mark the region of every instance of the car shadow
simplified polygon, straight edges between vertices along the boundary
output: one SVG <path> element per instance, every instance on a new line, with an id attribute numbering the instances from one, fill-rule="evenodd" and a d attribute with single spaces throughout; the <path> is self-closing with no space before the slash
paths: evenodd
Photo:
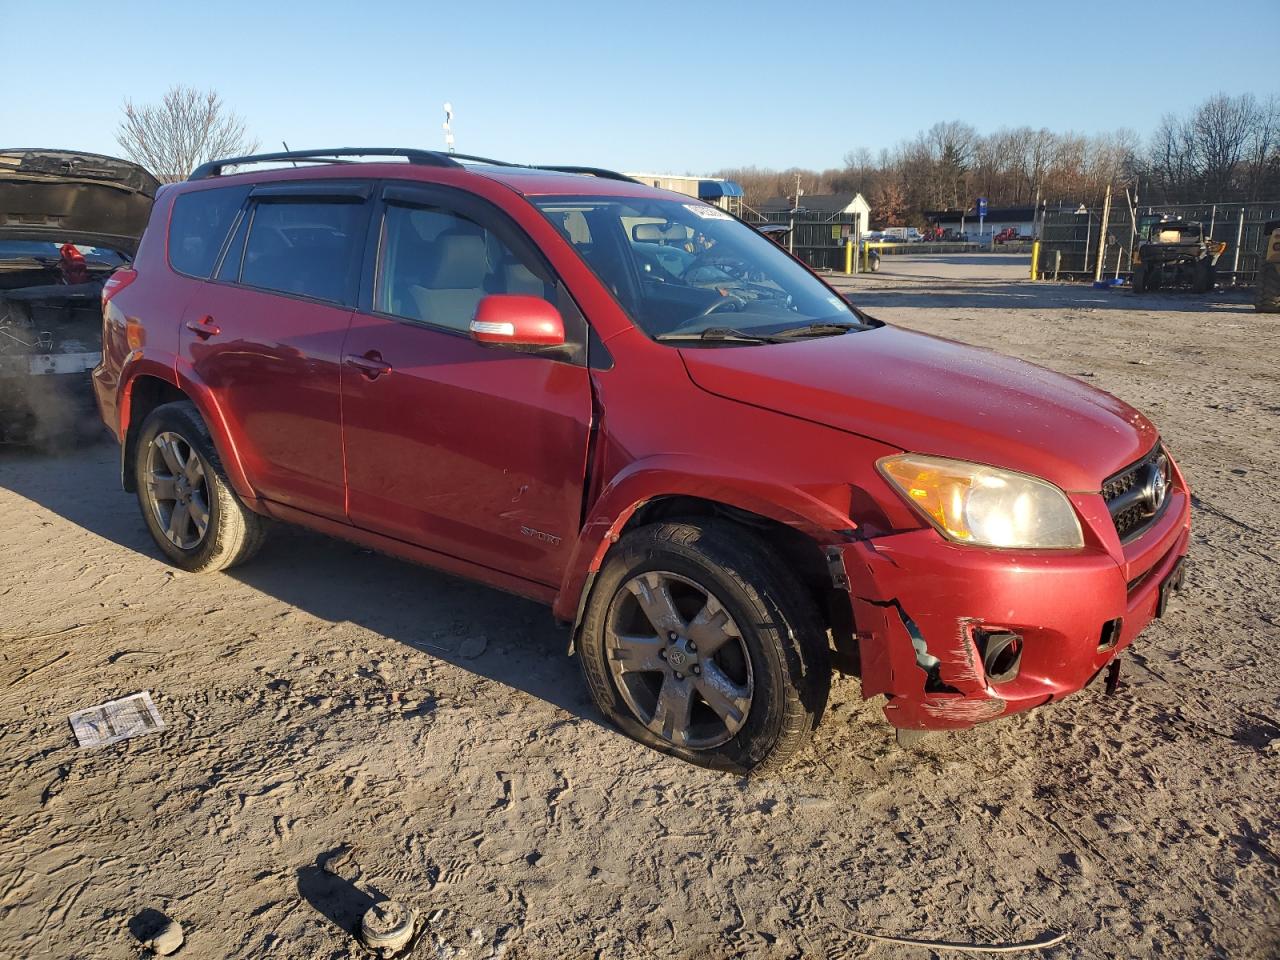
<path id="1" fill-rule="evenodd" d="M 567 656 L 568 632 L 556 624 L 547 607 L 463 579 L 377 553 L 358 545 L 284 524 L 275 524 L 260 555 L 224 575 L 328 623 L 351 623 L 474 674 L 524 692 L 582 718 L 600 723 L 575 658 Z M 112 543 L 163 562 L 163 557 L 145 528 L 133 496 L 120 490 L 118 449 L 112 442 L 89 446 L 59 457 L 13 447 L 0 447 L 0 485 Z"/>
<path id="2" fill-rule="evenodd" d="M 874 287 L 851 288 L 838 285 L 841 293 L 856 306 L 869 309 L 877 307 L 926 307 L 934 309 L 982 309 L 986 310 L 1051 309 L 1056 307 L 1068 310 L 1145 310 L 1153 312 L 1236 313 L 1255 313 L 1244 290 L 1221 290 L 1209 295 L 1197 295 L 1185 290 L 1138 294 L 1122 289 L 1099 289 L 1079 284 L 1034 284 L 1027 282 L 956 283 L 953 279 L 912 276 L 885 278 Z"/>

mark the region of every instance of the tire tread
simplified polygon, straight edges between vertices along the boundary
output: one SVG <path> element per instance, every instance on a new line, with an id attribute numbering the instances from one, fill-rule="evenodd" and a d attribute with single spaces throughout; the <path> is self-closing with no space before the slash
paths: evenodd
<path id="1" fill-rule="evenodd" d="M 185 435 L 212 470 L 207 478 L 216 522 L 213 526 L 213 540 L 191 555 L 178 554 L 169 542 L 155 538 L 170 560 L 191 573 L 211 573 L 228 569 L 251 559 L 261 548 L 267 536 L 268 521 L 244 506 L 232 488 L 208 428 L 196 407 L 189 400 L 162 404 L 150 413 L 140 432 L 138 444 L 148 443 L 151 434 L 167 421 Z M 140 453 L 134 458 L 138 475 L 138 498 L 149 529 L 152 523 L 144 497 L 145 485 L 141 476 L 145 459 Z"/>

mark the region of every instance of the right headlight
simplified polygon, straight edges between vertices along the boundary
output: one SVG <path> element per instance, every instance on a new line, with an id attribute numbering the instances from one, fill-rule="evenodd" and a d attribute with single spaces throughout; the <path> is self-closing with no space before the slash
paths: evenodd
<path id="1" fill-rule="evenodd" d="M 976 463 L 915 454 L 904 454 L 881 459 L 877 465 L 883 475 L 896 487 L 913 507 L 948 538 L 956 542 L 1002 548 L 1045 549 L 1075 549 L 1084 546 L 1082 530 L 1074 509 L 1060 488 L 1037 478 Z"/>

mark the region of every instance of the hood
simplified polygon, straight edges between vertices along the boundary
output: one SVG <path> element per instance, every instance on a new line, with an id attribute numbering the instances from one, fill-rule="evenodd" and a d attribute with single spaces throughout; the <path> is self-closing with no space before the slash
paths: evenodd
<path id="1" fill-rule="evenodd" d="M 39 240 L 105 247 L 133 256 L 148 220 L 159 182 L 142 167 L 124 160 L 81 152 L 46 149 L 0 149 L 0 240 Z"/>
<path id="2" fill-rule="evenodd" d="M 769 346 L 684 349 L 681 354 L 693 382 L 713 394 L 858 434 L 910 451 L 984 463 L 1044 478 L 1070 492 L 1097 492 L 1104 479 L 1148 452 L 1158 438 L 1155 428 L 1145 417 L 1119 399 L 1070 378 L 995 352 L 889 326 L 872 330 Z"/>

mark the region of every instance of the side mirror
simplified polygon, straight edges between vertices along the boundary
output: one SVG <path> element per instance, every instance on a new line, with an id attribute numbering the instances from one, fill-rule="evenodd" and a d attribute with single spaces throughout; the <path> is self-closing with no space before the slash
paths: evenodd
<path id="1" fill-rule="evenodd" d="M 471 337 L 478 343 L 497 346 L 502 345 L 526 347 L 552 347 L 565 345 L 565 333 L 562 319 L 558 310 L 545 300 L 534 296 L 501 294 L 493 294 L 481 298 L 470 326 Z"/>

